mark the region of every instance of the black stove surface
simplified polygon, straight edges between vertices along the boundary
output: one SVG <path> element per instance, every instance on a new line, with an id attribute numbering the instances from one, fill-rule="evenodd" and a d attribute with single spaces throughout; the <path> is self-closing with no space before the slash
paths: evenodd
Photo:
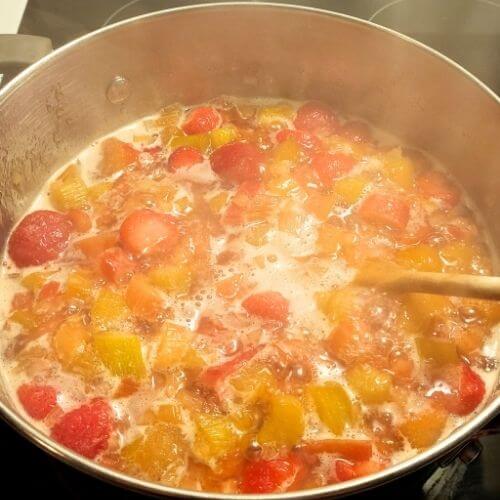
<path id="1" fill-rule="evenodd" d="M 280 2 L 300 4 L 344 13 L 372 21 L 410 36 L 440 51 L 463 66 L 492 88 L 496 93 L 500 93 L 500 0 L 321 0 L 311 1 Z M 500 435 L 484 433 L 475 448 L 469 448 L 463 456 L 465 462 L 458 458 L 441 467 L 434 464 L 373 491 L 357 495 L 359 499 L 391 498 L 449 500 L 500 499 Z M 0 441 L 3 450 L 8 451 L 10 459 L 4 461 L 2 480 L 4 491 L 16 491 L 22 495 L 51 496 L 75 499 L 123 499 L 138 500 L 144 496 L 117 488 L 83 474 L 51 457 L 31 444 L 0 421 Z M 58 47 L 84 34 L 109 24 L 138 15 L 167 8 L 192 4 L 186 1 L 148 0 L 30 0 L 20 28 L 21 33 L 47 36 Z M 500 418 L 498 418 L 493 427 L 500 428 Z"/>

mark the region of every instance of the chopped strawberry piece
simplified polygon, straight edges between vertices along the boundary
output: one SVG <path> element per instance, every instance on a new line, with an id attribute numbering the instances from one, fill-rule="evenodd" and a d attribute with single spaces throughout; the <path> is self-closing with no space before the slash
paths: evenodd
<path id="1" fill-rule="evenodd" d="M 469 414 L 476 409 L 483 399 L 485 394 L 485 384 L 482 378 L 467 365 L 464 362 L 461 367 L 458 382 L 458 390 L 453 395 L 446 395 L 443 399 L 444 406 L 452 413 L 463 416 Z"/>
<path id="2" fill-rule="evenodd" d="M 356 162 L 354 158 L 348 155 L 341 153 L 336 153 L 332 154 L 323 152 L 325 153 L 317 153 L 312 159 L 311 166 L 318 176 L 322 184 L 326 187 L 331 187 L 336 179 L 345 175 L 351 171 Z"/>
<path id="3" fill-rule="evenodd" d="M 210 131 L 217 127 L 217 125 L 221 122 L 221 118 L 218 112 L 213 107 L 199 107 L 190 111 L 182 127 L 183 131 L 188 135 L 205 133 Z"/>
<path id="4" fill-rule="evenodd" d="M 371 141 L 372 137 L 370 126 L 364 122 L 355 120 L 356 121 L 350 121 L 344 124 L 341 130 L 342 135 L 353 141 L 358 143 Z"/>
<path id="5" fill-rule="evenodd" d="M 259 460 L 247 462 L 244 468 L 240 488 L 241 493 L 270 493 L 285 490 L 292 484 L 299 471 L 300 465 L 298 461 L 293 457 L 289 456 L 284 458 L 279 458 L 271 460 Z"/>
<path id="6" fill-rule="evenodd" d="M 174 171 L 183 168 L 187 168 L 199 163 L 203 162 L 203 155 L 196 149 L 192 147 L 187 146 L 183 146 L 176 149 L 172 152 L 169 158 L 168 163 L 168 168 Z"/>
<path id="7" fill-rule="evenodd" d="M 27 384 L 22 384 L 17 391 L 17 395 L 27 414 L 36 420 L 42 420 L 50 413 L 57 403 L 57 392 L 54 387 L 45 385 Z"/>
<path id="8" fill-rule="evenodd" d="M 175 224 L 176 219 L 169 215 L 160 213 L 147 209 L 139 209 L 127 216 L 120 227 L 120 240 L 125 248 L 133 254 L 138 255 L 158 250 L 168 251 L 179 241 L 179 232 Z"/>
<path id="9" fill-rule="evenodd" d="M 281 293 L 272 291 L 253 294 L 246 298 L 242 303 L 243 308 L 250 314 L 273 320 L 284 322 L 286 321 L 289 313 L 289 301 L 283 297 Z"/>
<path id="10" fill-rule="evenodd" d="M 107 402 L 101 399 L 95 399 L 88 403 L 63 415 L 61 419 L 52 427 L 51 435 L 56 441 L 88 458 L 95 458 L 98 454 L 106 449 L 108 441 L 114 426 L 112 410 Z"/>
<path id="11" fill-rule="evenodd" d="M 59 290 L 60 286 L 60 283 L 56 281 L 49 281 L 49 282 L 43 285 L 38 294 L 38 300 L 48 300 L 54 298 L 57 294 Z"/>
<path id="12" fill-rule="evenodd" d="M 333 478 L 336 482 L 341 482 L 350 480 L 358 477 L 353 464 L 344 460 L 335 460 L 333 466 L 332 474 Z"/>
<path id="13" fill-rule="evenodd" d="M 331 108 L 325 104 L 313 101 L 303 105 L 298 109 L 294 124 L 297 129 L 315 132 L 331 132 L 338 127 L 338 122 Z"/>
<path id="14" fill-rule="evenodd" d="M 278 132 L 276 136 L 277 141 L 280 143 L 290 138 L 295 140 L 302 148 L 310 150 L 315 150 L 321 148 L 321 141 L 317 137 L 310 133 L 302 130 L 295 130 L 285 129 Z"/>
<path id="15" fill-rule="evenodd" d="M 261 177 L 260 166 L 262 162 L 262 154 L 258 148 L 253 144 L 241 142 L 234 142 L 220 147 L 213 152 L 210 158 L 211 166 L 215 173 L 227 181 L 234 183 L 239 184 L 245 181 L 258 181 Z"/>
<path id="16" fill-rule="evenodd" d="M 433 170 L 429 170 L 419 176 L 416 181 L 417 188 L 421 194 L 425 196 L 425 197 L 438 199 L 450 208 L 454 207 L 460 200 L 460 193 L 444 175 L 439 172 Z"/>
<path id="17" fill-rule="evenodd" d="M 364 221 L 379 227 L 387 227 L 394 230 L 400 231 L 404 230 L 408 222 L 410 214 L 410 208 L 408 202 L 400 197 L 389 195 L 375 193 L 368 196 L 362 203 L 358 211 L 358 213 Z"/>
<path id="18" fill-rule="evenodd" d="M 230 360 L 219 365 L 208 367 L 200 376 L 199 382 L 203 385 L 209 387 L 214 387 L 225 380 L 229 376 L 247 364 L 259 352 L 263 349 L 264 345 L 258 345 L 252 347 L 238 355 L 237 355 Z"/>
<path id="19" fill-rule="evenodd" d="M 72 229 L 72 225 L 67 216 L 57 212 L 48 210 L 40 210 L 31 213 L 24 217 L 20 223 L 13 232 L 10 238 L 8 246 L 9 255 L 18 267 L 24 267 L 34 265 L 39 265 L 56 259 L 62 251 L 66 249 Z"/>
<path id="20" fill-rule="evenodd" d="M 100 270 L 104 277 L 109 281 L 117 284 L 125 282 L 130 278 L 134 271 L 135 265 L 130 255 L 119 247 L 113 247 L 104 251 L 99 258 L 99 264 Z"/>
<path id="21" fill-rule="evenodd" d="M 367 460 L 355 463 L 353 463 L 340 459 L 334 461 L 331 472 L 331 480 L 334 482 L 341 482 L 350 480 L 378 472 L 384 468 L 384 465 L 374 460 Z"/>

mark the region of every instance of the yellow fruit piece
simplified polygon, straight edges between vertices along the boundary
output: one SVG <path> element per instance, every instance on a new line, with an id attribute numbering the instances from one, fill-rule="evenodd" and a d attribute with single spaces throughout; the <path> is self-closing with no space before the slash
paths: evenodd
<path id="1" fill-rule="evenodd" d="M 21 283 L 26 289 L 37 292 L 46 282 L 53 273 L 51 272 L 34 272 L 27 275 L 22 278 Z"/>
<path id="2" fill-rule="evenodd" d="M 274 376 L 268 367 L 253 363 L 248 366 L 238 371 L 236 375 L 231 378 L 231 384 L 245 403 L 252 404 L 258 401 L 268 400 L 271 396 L 277 392 L 277 384 Z"/>
<path id="3" fill-rule="evenodd" d="M 136 143 L 144 145 L 149 145 L 155 142 L 156 138 L 154 135 L 142 134 L 138 135 L 133 135 L 133 142 Z"/>
<path id="4" fill-rule="evenodd" d="M 341 289 L 328 292 L 320 292 L 315 295 L 316 303 L 319 310 L 328 317 L 330 321 L 337 322 L 347 318 L 356 306 L 360 292 L 359 288 L 352 286 L 348 286 Z"/>
<path id="5" fill-rule="evenodd" d="M 304 205 L 305 210 L 312 214 L 321 221 L 326 221 L 329 217 L 337 201 L 337 196 L 329 194 L 324 194 L 314 191 L 309 193 Z"/>
<path id="6" fill-rule="evenodd" d="M 447 364 L 454 364 L 458 363 L 460 359 L 457 352 L 457 346 L 452 342 L 441 339 L 425 337 L 417 337 L 415 340 L 419 355 L 423 360 L 431 362 L 439 366 Z"/>
<path id="7" fill-rule="evenodd" d="M 412 325 L 418 330 L 425 332 L 432 323 L 434 318 L 440 316 L 446 316 L 450 312 L 452 305 L 450 300 L 447 296 L 421 293 L 409 293 L 404 296 L 404 302 L 406 306 L 409 320 Z"/>
<path id="8" fill-rule="evenodd" d="M 327 223 L 325 223 L 318 228 L 318 235 L 316 243 L 319 252 L 332 255 L 336 255 L 344 249 L 354 244 L 355 242 L 355 236 L 349 231 L 343 228 L 337 227 Z"/>
<path id="9" fill-rule="evenodd" d="M 100 359 L 97 355 L 91 343 L 90 342 L 86 344 L 82 353 L 75 356 L 75 357 L 69 366 L 65 367 L 68 370 L 81 376 L 86 380 L 93 382 L 97 376 L 103 376 L 104 367 Z"/>
<path id="10" fill-rule="evenodd" d="M 268 404 L 268 411 L 257 436 L 259 443 L 266 445 L 271 445 L 276 447 L 285 446 L 292 446 L 298 443 L 302 437 L 305 428 L 304 417 L 304 411 L 301 402 L 296 397 L 287 395 L 275 395 L 270 398 Z"/>
<path id="11" fill-rule="evenodd" d="M 209 134 L 193 134 L 191 135 L 175 135 L 172 139 L 169 146 L 173 149 L 184 146 L 188 146 L 196 149 L 205 154 L 211 145 L 210 136 Z"/>
<path id="12" fill-rule="evenodd" d="M 355 366 L 347 370 L 346 377 L 349 385 L 364 403 L 369 404 L 378 404 L 391 400 L 392 377 L 388 372 L 377 369 L 369 365 L 364 364 Z"/>
<path id="13" fill-rule="evenodd" d="M 225 191 L 216 195 L 209 200 L 208 203 L 210 209 L 215 215 L 219 214 L 226 205 L 229 197 L 229 193 Z"/>
<path id="14" fill-rule="evenodd" d="M 94 293 L 94 281 L 90 272 L 85 270 L 77 270 L 71 272 L 68 276 L 65 288 L 65 295 L 70 298 L 76 298 L 84 301 L 88 301 L 92 300 Z"/>
<path id="15" fill-rule="evenodd" d="M 156 412 L 156 418 L 160 421 L 165 423 L 177 425 L 183 423 L 181 407 L 177 404 L 171 403 L 169 404 L 163 404 L 159 406 Z"/>
<path id="16" fill-rule="evenodd" d="M 160 422 L 148 427 L 142 437 L 123 447 L 121 454 L 122 459 L 135 469 L 139 469 L 144 476 L 153 481 L 160 481 L 172 486 L 178 485 L 187 467 L 188 453 L 188 446 L 180 430 L 174 426 Z"/>
<path id="17" fill-rule="evenodd" d="M 353 416 L 352 404 L 350 399 L 344 388 L 339 384 L 334 382 L 330 382 L 323 385 L 310 386 L 308 390 L 313 401 L 318 415 L 322 422 L 334 433 L 338 435 L 342 434 L 346 425 L 352 422 Z"/>
<path id="18" fill-rule="evenodd" d="M 292 138 L 287 138 L 287 139 L 277 144 L 273 149 L 271 153 L 272 159 L 272 163 L 279 163 L 286 162 L 290 163 L 294 166 L 300 159 L 300 154 L 301 152 L 299 144 Z"/>
<path id="19" fill-rule="evenodd" d="M 270 195 L 285 197 L 290 195 L 299 191 L 300 187 L 294 179 L 286 177 L 287 178 L 273 178 L 269 179 L 266 183 L 266 187 Z"/>
<path id="20" fill-rule="evenodd" d="M 282 104 L 284 105 L 269 106 L 258 109 L 256 119 L 258 126 L 263 127 L 272 127 L 285 126 L 294 119 L 295 113 L 294 109 L 290 105 Z"/>
<path id="21" fill-rule="evenodd" d="M 57 210 L 64 211 L 83 207 L 88 201 L 88 191 L 86 186 L 78 172 L 76 165 L 70 165 L 62 175 L 51 184 L 50 189 L 50 199 L 53 205 Z"/>
<path id="22" fill-rule="evenodd" d="M 447 243 L 439 252 L 439 255 L 444 265 L 451 271 L 461 273 L 470 273 L 474 272 L 474 262 L 477 260 L 481 253 L 480 249 L 477 246 L 462 242 Z"/>
<path id="23" fill-rule="evenodd" d="M 269 224 L 265 223 L 260 223 L 254 225 L 247 229 L 245 236 L 245 241 L 250 244 L 257 247 L 263 246 L 268 240 L 268 235 L 271 228 Z"/>
<path id="24" fill-rule="evenodd" d="M 382 160 L 383 163 L 382 170 L 387 178 L 404 189 L 411 189 L 414 182 L 414 168 L 412 163 L 408 158 L 404 157 L 400 148 L 396 148 L 383 155 Z"/>
<path id="25" fill-rule="evenodd" d="M 437 248 L 424 244 L 420 244 L 399 250 L 396 255 L 396 263 L 405 268 L 415 270 L 421 271 L 440 272 L 442 268 L 442 265 Z"/>
<path id="26" fill-rule="evenodd" d="M 125 326 L 130 317 L 130 311 L 127 306 L 123 295 L 109 289 L 101 289 L 101 290 L 93 303 L 90 311 L 92 327 L 95 331 L 101 331 L 117 329 L 120 330 Z"/>
<path id="27" fill-rule="evenodd" d="M 211 144 L 213 149 L 216 149 L 224 145 L 237 140 L 239 136 L 238 130 L 233 124 L 227 124 L 219 128 L 215 129 L 210 132 Z"/>
<path id="28" fill-rule="evenodd" d="M 191 287 L 193 278 L 191 269 L 188 264 L 180 264 L 178 265 L 164 265 L 150 271 L 148 276 L 152 284 L 158 287 L 168 293 L 172 293 L 176 295 L 182 295 L 188 293 Z"/>
<path id="29" fill-rule="evenodd" d="M 414 448 L 421 449 L 426 448 L 432 445 L 438 440 L 442 433 L 447 420 L 447 416 L 446 412 L 436 409 L 430 408 L 420 413 L 410 415 L 404 423 L 400 426 L 401 433 L 405 436 L 409 443 Z"/>
<path id="30" fill-rule="evenodd" d="M 187 214 L 193 211 L 193 203 L 189 197 L 185 196 L 174 202 L 174 210 L 178 213 L 183 214 Z"/>
<path id="31" fill-rule="evenodd" d="M 17 310 L 13 311 L 9 317 L 9 321 L 11 321 L 20 325 L 24 328 L 28 330 L 32 330 L 38 326 L 40 320 L 36 314 L 32 310 Z"/>
<path id="32" fill-rule="evenodd" d="M 112 188 L 113 184 L 114 183 L 106 181 L 94 184 L 88 187 L 88 198 L 90 202 L 96 202 L 102 196 Z"/>
<path id="33" fill-rule="evenodd" d="M 171 128 L 176 128 L 179 123 L 180 119 L 182 115 L 182 107 L 179 103 L 174 103 L 167 106 L 161 110 L 158 117 L 154 121 L 154 126 L 158 128 L 170 127 Z"/>
<path id="34" fill-rule="evenodd" d="M 192 346 L 192 341 L 194 334 L 188 329 L 172 323 L 166 323 L 162 328 L 161 337 L 154 364 L 154 370 L 161 372 L 168 372 L 172 367 L 197 368 L 204 365 L 203 360 Z"/>
<path id="35" fill-rule="evenodd" d="M 193 453 L 199 460 L 212 466 L 215 466 L 217 461 L 229 455 L 241 450 L 244 444 L 244 434 L 235 424 L 232 418 L 226 415 L 213 415 L 206 413 L 200 413 L 194 416 L 196 427 L 195 440 L 193 446 Z"/>
<path id="36" fill-rule="evenodd" d="M 97 354 L 105 366 L 110 370 L 112 374 L 122 377 L 130 376 L 131 377 L 140 378 L 144 376 L 146 372 L 141 347 L 141 342 L 138 336 L 132 334 L 112 331 L 95 334 L 93 342 L 94 347 Z"/>
<path id="37" fill-rule="evenodd" d="M 87 343 L 90 339 L 90 333 L 86 327 L 82 323 L 81 318 L 70 317 L 62 323 L 52 338 L 52 344 L 57 357 L 61 363 L 63 367 L 67 369 L 71 367 L 78 358 L 84 353 Z"/>
<path id="38" fill-rule="evenodd" d="M 337 180 L 334 184 L 333 191 L 339 196 L 341 201 L 348 205 L 354 204 L 365 194 L 370 183 L 369 179 L 366 176 L 360 175 L 350 176 Z"/>

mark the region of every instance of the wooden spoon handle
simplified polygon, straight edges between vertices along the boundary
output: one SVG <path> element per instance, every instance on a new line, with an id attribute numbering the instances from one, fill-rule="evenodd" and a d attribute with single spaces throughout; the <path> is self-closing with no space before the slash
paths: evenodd
<path id="1" fill-rule="evenodd" d="M 414 271 L 395 268 L 387 268 L 383 265 L 378 268 L 374 266 L 360 271 L 357 276 L 355 282 L 364 286 L 380 287 L 392 291 L 401 293 L 412 292 L 419 292 L 452 296 L 471 297 L 483 299 L 500 300 L 500 277 L 476 275 Z"/>

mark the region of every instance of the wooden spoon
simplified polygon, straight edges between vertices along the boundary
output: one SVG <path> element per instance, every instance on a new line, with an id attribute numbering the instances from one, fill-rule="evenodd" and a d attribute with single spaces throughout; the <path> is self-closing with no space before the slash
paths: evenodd
<path id="1" fill-rule="evenodd" d="M 489 276 L 462 274 L 417 271 L 400 269 L 396 267 L 382 265 L 371 265 L 359 271 L 354 283 L 364 286 L 373 286 L 400 293 L 417 292 L 453 296 L 470 297 L 493 300 L 500 300 L 500 276 Z"/>

